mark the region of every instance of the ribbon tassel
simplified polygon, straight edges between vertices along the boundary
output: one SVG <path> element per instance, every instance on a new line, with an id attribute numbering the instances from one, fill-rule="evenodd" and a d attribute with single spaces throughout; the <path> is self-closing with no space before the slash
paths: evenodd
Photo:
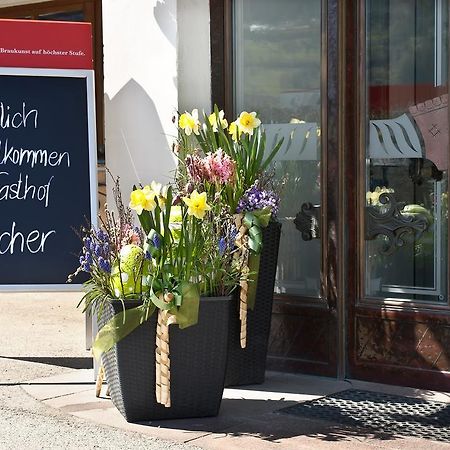
<path id="1" fill-rule="evenodd" d="M 167 407 L 171 407 L 170 382 L 170 358 L 169 335 L 169 325 L 176 323 L 176 317 L 168 312 L 170 311 L 158 309 L 158 314 L 156 340 L 155 358 L 156 382 L 155 389 L 157 402 Z M 173 294 L 170 293 L 160 297 L 167 303 L 173 300 Z"/>
<path id="2" fill-rule="evenodd" d="M 235 254 L 235 257 L 239 260 L 241 267 L 240 294 L 239 299 L 239 313 L 241 325 L 240 330 L 240 342 L 241 348 L 246 348 L 247 338 L 247 322 L 248 300 L 248 295 L 249 253 L 249 239 L 248 232 L 249 230 L 244 223 L 244 214 L 237 214 L 234 216 L 235 220 L 235 225 L 238 231 L 235 241 L 238 250 Z"/>

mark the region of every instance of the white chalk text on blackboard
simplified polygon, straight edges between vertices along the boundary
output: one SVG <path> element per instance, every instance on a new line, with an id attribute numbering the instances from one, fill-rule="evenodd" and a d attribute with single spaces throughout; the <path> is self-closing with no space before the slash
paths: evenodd
<path id="1" fill-rule="evenodd" d="M 33 128 L 37 129 L 38 125 L 38 109 L 29 109 L 27 112 L 27 107 L 25 102 L 22 102 L 22 110 L 14 112 L 9 105 L 6 105 L 2 102 L 0 102 L 0 127 L 4 129 L 7 128 L 18 128 L 22 127 L 26 128 L 28 124 L 28 120 L 30 117 L 31 125 Z"/>
<path id="2" fill-rule="evenodd" d="M 42 232 L 37 230 L 33 230 L 25 234 L 16 230 L 16 223 L 14 220 L 11 225 L 11 231 L 5 231 L 0 234 L 0 256 L 8 252 L 12 254 L 16 251 L 23 253 L 25 250 L 33 254 L 40 252 L 44 253 L 45 244 L 48 237 L 53 234 L 57 234 L 55 230 L 50 230 L 46 232 Z"/>
<path id="3" fill-rule="evenodd" d="M 9 163 L 20 166 L 28 164 L 32 169 L 35 165 L 58 167 L 64 163 L 70 168 L 70 157 L 68 152 L 49 151 L 45 149 L 31 150 L 33 149 L 16 148 L 13 146 L 9 146 L 9 141 L 5 138 L 3 147 L 0 139 L 0 165 Z"/>
<path id="4" fill-rule="evenodd" d="M 17 182 L 9 184 L 4 184 L 3 187 L 0 181 L 0 201 L 11 200 L 19 200 L 36 199 L 39 201 L 44 202 L 44 206 L 48 207 L 49 202 L 50 186 L 54 176 L 51 176 L 47 183 L 42 185 L 34 185 L 29 182 L 29 175 L 25 175 L 24 180 L 22 178 L 22 173 L 20 173 Z M 9 176 L 9 172 L 0 172 L 0 176 Z"/>

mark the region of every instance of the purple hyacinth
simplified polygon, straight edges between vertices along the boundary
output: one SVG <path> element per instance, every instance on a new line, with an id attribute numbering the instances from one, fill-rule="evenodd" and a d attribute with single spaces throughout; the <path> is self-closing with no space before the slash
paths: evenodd
<path id="1" fill-rule="evenodd" d="M 219 240 L 218 244 L 219 254 L 221 256 L 223 256 L 226 251 L 227 247 L 227 242 L 225 237 L 221 237 Z"/>
<path id="2" fill-rule="evenodd" d="M 100 242 L 108 242 L 109 240 L 108 234 L 102 230 L 101 229 L 97 229 L 95 233 L 97 237 Z"/>
<path id="3" fill-rule="evenodd" d="M 160 249 L 161 245 L 161 240 L 158 234 L 155 233 L 152 238 L 152 240 L 153 244 L 156 249 Z"/>
<path id="4" fill-rule="evenodd" d="M 79 260 L 80 264 L 80 267 L 82 271 L 87 272 L 89 273 L 91 270 L 91 265 L 86 261 L 85 256 L 80 256 Z"/>
<path id="5" fill-rule="evenodd" d="M 96 244 L 94 248 L 94 254 L 98 257 L 104 256 L 103 255 L 103 246 L 99 244 Z"/>
<path id="6" fill-rule="evenodd" d="M 235 225 L 233 225 L 228 237 L 228 243 L 230 252 L 231 251 L 235 248 L 235 242 L 238 231 Z"/>
<path id="7" fill-rule="evenodd" d="M 102 257 L 100 256 L 98 259 L 98 265 L 101 270 L 107 273 L 110 273 L 111 271 L 111 266 L 109 262 Z"/>
<path id="8" fill-rule="evenodd" d="M 89 237 L 85 237 L 83 240 L 85 250 L 89 252 L 92 252 L 92 239 Z"/>
<path id="9" fill-rule="evenodd" d="M 278 194 L 271 190 L 265 190 L 260 188 L 258 182 L 255 182 L 244 194 L 238 203 L 237 209 L 236 209 L 238 213 L 245 212 L 249 212 L 265 208 L 269 208 L 272 213 L 272 216 L 276 216 L 278 212 L 280 199 Z"/>
<path id="10" fill-rule="evenodd" d="M 90 252 L 85 252 L 84 259 L 87 264 L 91 265 L 93 264 L 93 260 L 92 256 Z"/>

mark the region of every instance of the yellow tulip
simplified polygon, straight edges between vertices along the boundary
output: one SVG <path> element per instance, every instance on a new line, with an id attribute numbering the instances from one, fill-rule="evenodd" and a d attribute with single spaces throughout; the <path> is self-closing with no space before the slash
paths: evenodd
<path id="1" fill-rule="evenodd" d="M 198 118 L 198 110 L 194 109 L 191 114 L 187 112 L 182 114 L 179 119 L 179 127 L 183 129 L 186 135 L 191 135 L 193 131 L 195 135 L 199 135 L 199 130 L 200 122 Z"/>
<path id="2" fill-rule="evenodd" d="M 238 125 L 239 129 L 240 130 L 245 133 L 251 135 L 253 134 L 253 130 L 258 127 L 261 123 L 261 122 L 256 116 L 256 112 L 253 112 L 249 113 L 245 111 L 243 111 L 237 120 Z"/>
<path id="3" fill-rule="evenodd" d="M 203 219 L 205 215 L 206 211 L 211 210 L 211 206 L 207 204 L 207 196 L 206 192 L 199 194 L 195 189 L 190 195 L 190 197 L 183 197 L 183 200 L 188 207 L 188 215 L 192 215 L 199 219 Z"/>

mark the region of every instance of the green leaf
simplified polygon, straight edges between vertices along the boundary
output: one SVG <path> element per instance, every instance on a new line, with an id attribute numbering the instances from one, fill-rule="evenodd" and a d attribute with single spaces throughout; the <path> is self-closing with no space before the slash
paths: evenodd
<path id="1" fill-rule="evenodd" d="M 168 229 L 169 230 L 170 215 L 172 204 L 173 197 L 172 186 L 169 186 L 167 191 L 165 208 L 164 219 L 164 230 L 165 236 Z"/>
<path id="2" fill-rule="evenodd" d="M 154 215 L 154 227 L 158 234 L 161 234 L 161 219 L 160 221 L 161 210 L 158 204 L 158 202 L 153 213 Z M 155 196 L 156 203 L 158 200 Z"/>
<path id="3" fill-rule="evenodd" d="M 269 165 L 278 152 L 282 144 L 283 144 L 284 138 L 281 138 L 279 142 L 276 145 L 262 165 L 261 168 L 261 170 L 265 170 Z"/>

